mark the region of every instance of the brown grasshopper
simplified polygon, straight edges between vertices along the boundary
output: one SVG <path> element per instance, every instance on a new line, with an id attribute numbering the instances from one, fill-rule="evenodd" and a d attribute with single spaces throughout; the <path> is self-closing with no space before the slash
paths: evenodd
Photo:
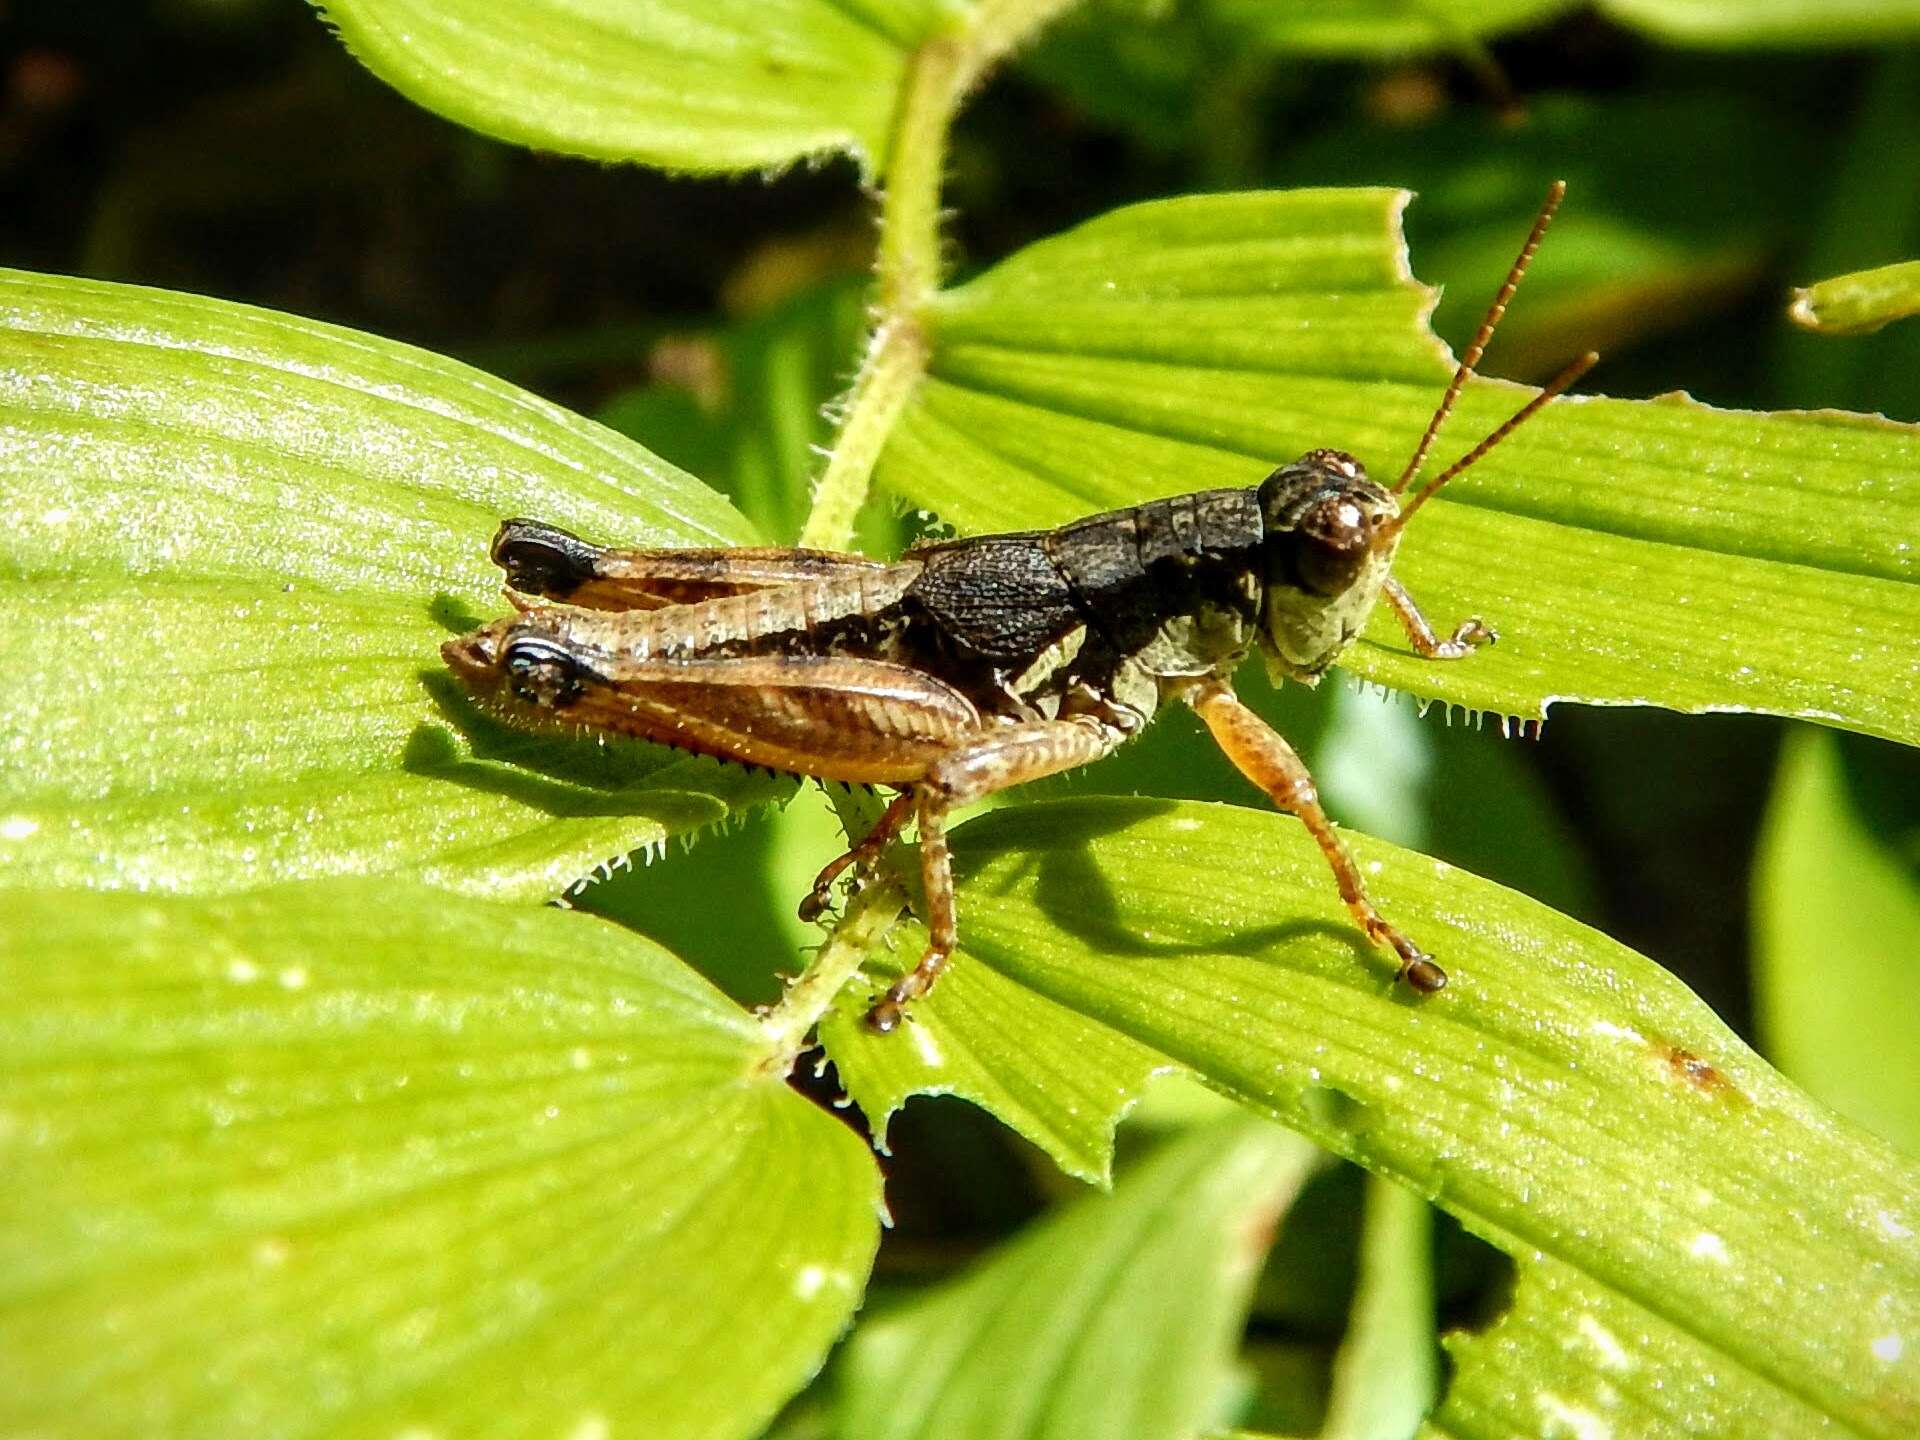
<path id="1" fill-rule="evenodd" d="M 1398 955 L 1397 977 L 1424 994 L 1446 985 L 1445 971 L 1375 909 L 1295 750 L 1235 696 L 1230 677 L 1257 647 L 1280 675 L 1314 685 L 1354 639 L 1383 595 L 1421 657 L 1458 660 L 1496 637 L 1475 617 L 1441 640 L 1389 570 L 1407 520 L 1436 493 L 1587 370 L 1597 357 L 1583 356 L 1510 419 L 1401 504 L 1540 241 L 1565 187 L 1556 184 L 1406 468 L 1391 490 L 1373 481 L 1350 454 L 1319 448 L 1273 471 L 1259 486 L 1175 496 L 1050 529 L 917 545 L 896 563 L 797 548 L 615 550 L 531 520 L 505 521 L 491 547 L 518 612 L 444 645 L 443 658 L 477 696 L 518 724 L 620 733 L 795 775 L 898 789 L 873 830 L 821 871 L 800 912 L 817 919 L 843 870 L 874 862 L 911 819 L 917 821 L 929 943 L 918 964 L 869 1009 L 868 1023 L 887 1032 L 935 981 L 958 944 L 946 821 L 948 812 L 1000 790 L 1095 761 L 1138 733 L 1167 702 L 1190 704 L 1234 764 L 1278 806 L 1302 819 L 1328 860 L 1347 908 L 1368 939 Z"/>

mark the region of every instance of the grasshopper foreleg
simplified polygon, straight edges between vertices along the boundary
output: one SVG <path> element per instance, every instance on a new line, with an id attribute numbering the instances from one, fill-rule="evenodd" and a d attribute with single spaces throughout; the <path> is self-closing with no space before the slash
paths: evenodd
<path id="1" fill-rule="evenodd" d="M 1214 738 L 1236 767 L 1284 810 L 1300 818 L 1318 844 L 1334 874 L 1340 894 L 1354 920 L 1372 942 L 1391 948 L 1401 960 L 1397 977 L 1424 994 L 1439 990 L 1448 982 L 1444 970 L 1380 914 L 1367 895 L 1354 862 L 1320 804 L 1312 775 L 1289 743 L 1223 685 L 1211 685 L 1196 693 L 1191 702 Z"/>
<path id="2" fill-rule="evenodd" d="M 1426 659 L 1449 660 L 1464 658 L 1478 648 L 1495 643 L 1497 634 L 1476 615 L 1461 622 L 1446 640 L 1441 640 L 1406 589 L 1388 576 L 1382 584 L 1382 593 L 1402 625 L 1415 652 Z"/>
<path id="3" fill-rule="evenodd" d="M 975 802 L 994 792 L 1085 764 L 1104 756 L 1125 738 L 1125 733 L 1090 719 L 1024 723 L 985 733 L 941 757 L 912 791 L 920 836 L 920 856 L 929 943 L 916 968 L 893 984 L 868 1012 L 867 1024 L 883 1033 L 898 1027 L 906 1004 L 930 990 L 958 944 L 950 853 L 944 832 L 948 811 Z"/>

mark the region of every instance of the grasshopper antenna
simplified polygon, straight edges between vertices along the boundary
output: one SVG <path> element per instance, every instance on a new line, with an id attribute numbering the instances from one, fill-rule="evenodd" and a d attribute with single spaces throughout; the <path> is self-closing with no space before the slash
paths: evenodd
<path id="1" fill-rule="evenodd" d="M 1524 244 L 1459 365 L 1440 404 L 1434 413 L 1416 449 L 1392 490 L 1396 495 L 1402 492 L 1419 472 L 1466 383 L 1472 375 L 1535 253 L 1566 191 L 1565 181 L 1556 180 L 1552 184 Z M 1501 433 L 1505 433 L 1519 420 L 1517 416 Z"/>
<path id="2" fill-rule="evenodd" d="M 1522 408 L 1436 477 L 1424 485 L 1400 511 L 1375 532 L 1379 535 L 1390 535 L 1397 532 L 1419 508 L 1448 482 L 1477 462 L 1528 419 L 1585 375 L 1599 360 L 1598 352 L 1589 351 L 1564 369 Z"/>

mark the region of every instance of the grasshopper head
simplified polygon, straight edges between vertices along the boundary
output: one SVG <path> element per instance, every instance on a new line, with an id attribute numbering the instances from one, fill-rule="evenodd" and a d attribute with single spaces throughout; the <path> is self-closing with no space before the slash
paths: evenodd
<path id="1" fill-rule="evenodd" d="M 1393 494 L 1370 479 L 1359 461 L 1340 451 L 1315 450 L 1274 471 L 1258 489 L 1263 525 L 1264 577 L 1261 647 L 1278 675 L 1314 683 L 1361 631 L 1376 601 L 1397 549 L 1399 506 Z"/>

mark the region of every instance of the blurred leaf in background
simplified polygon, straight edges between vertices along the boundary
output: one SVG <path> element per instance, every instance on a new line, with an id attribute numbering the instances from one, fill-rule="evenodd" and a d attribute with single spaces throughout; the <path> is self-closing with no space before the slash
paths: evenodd
<path id="1" fill-rule="evenodd" d="M 1910 1152 L 1920 1155 L 1920 1045 L 1915 1045 L 1915 941 L 1920 938 L 1920 766 L 1912 753 L 1810 730 L 1796 730 L 1783 752 L 1753 877 L 1755 956 L 1761 1035 L 1769 1055 L 1813 1094 Z"/>
<path id="2" fill-rule="evenodd" d="M 845 1440 L 940 1440 L 952 1436 L 1016 1435 L 1037 1440 L 1183 1440 L 1233 1412 L 1230 1389 L 1248 1295 L 1270 1234 L 1314 1161 L 1312 1146 L 1264 1121 L 1238 1118 L 1195 1127 L 1131 1171 L 1110 1195 L 1080 1198 L 956 1280 L 863 1324 L 841 1367 L 839 1435 Z"/>

